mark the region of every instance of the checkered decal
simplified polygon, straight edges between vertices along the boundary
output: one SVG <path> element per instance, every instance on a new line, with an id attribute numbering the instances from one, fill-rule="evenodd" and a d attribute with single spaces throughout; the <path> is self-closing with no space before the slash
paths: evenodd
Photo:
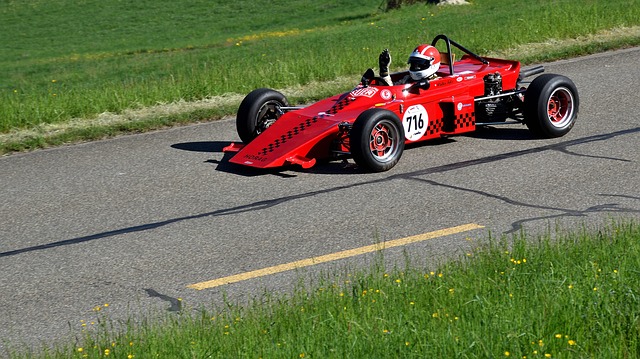
<path id="1" fill-rule="evenodd" d="M 274 149 L 278 148 L 296 135 L 297 135 L 304 131 L 315 123 L 320 119 L 324 118 L 326 115 L 322 114 L 309 119 L 307 119 L 296 126 L 292 129 L 288 131 L 286 135 L 284 134 L 262 149 L 258 154 L 265 155 L 270 152 L 274 152 Z"/>
<path id="2" fill-rule="evenodd" d="M 342 110 L 356 99 L 350 98 L 352 97 L 347 96 L 339 101 L 335 104 L 328 110 L 327 109 L 326 113 L 333 115 Z"/>
<path id="3" fill-rule="evenodd" d="M 440 119 L 435 119 L 430 122 L 426 132 L 424 136 L 431 136 L 436 134 L 442 131 L 443 118 L 438 118 Z"/>
<path id="4" fill-rule="evenodd" d="M 456 130 L 474 126 L 475 122 L 474 123 L 475 113 L 473 112 L 469 113 L 464 113 L 457 116 L 456 117 L 454 121 L 454 126 Z"/>

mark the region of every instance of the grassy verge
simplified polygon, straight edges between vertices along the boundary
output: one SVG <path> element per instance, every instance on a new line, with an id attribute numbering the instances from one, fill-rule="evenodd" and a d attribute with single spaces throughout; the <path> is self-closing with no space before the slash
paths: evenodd
<path id="1" fill-rule="evenodd" d="M 229 305 L 224 309 L 205 309 L 194 313 L 170 316 L 163 321 L 137 326 L 129 324 L 123 332 L 113 331 L 108 319 L 108 307 L 102 311 L 105 316 L 98 328 L 84 335 L 81 344 L 62 347 L 27 358 L 232 358 L 383 358 L 404 357 L 427 358 L 585 358 L 640 358 L 640 228 L 637 224 L 616 222 L 597 230 L 547 235 L 536 240 L 525 236 L 512 239 L 493 240 L 458 261 L 450 262 L 433 271 L 425 270 L 419 265 L 409 263 L 401 268 L 385 268 L 380 259 L 367 270 L 350 272 L 339 277 L 332 273 L 314 285 L 300 286 L 293 295 L 279 296 L 264 294 L 250 306 Z"/>
<path id="2" fill-rule="evenodd" d="M 173 124 L 206 120 L 234 114 L 239 100 L 207 108 L 154 116 L 127 117 L 125 113 L 142 112 L 149 107 L 245 94 L 256 87 L 287 89 L 305 85 L 307 92 L 300 99 L 314 99 L 349 88 L 366 67 L 376 67 L 378 51 L 388 46 L 394 55 L 394 66 L 404 66 L 404 58 L 416 44 L 430 40 L 438 33 L 445 33 L 481 54 L 503 53 L 527 63 L 561 58 L 639 44 L 640 8 L 637 0 L 550 0 L 520 3 L 516 6 L 509 0 L 475 0 L 471 5 L 455 6 L 415 5 L 385 13 L 379 12 L 379 0 L 358 2 L 319 0 L 310 5 L 303 0 L 278 3 L 261 0 L 235 2 L 233 7 L 211 6 L 210 2 L 195 0 L 188 6 L 170 1 L 140 1 L 138 6 L 125 6 L 119 1 L 9 1 L 0 12 L 0 19 L 5 29 L 0 35 L 6 50 L 0 53 L 0 153 L 22 150 L 114 135 L 118 133 L 158 128 Z M 351 77 L 347 86 L 341 81 L 330 89 L 315 89 L 313 85 L 346 77 Z M 543 45 L 534 52 L 523 53 L 511 51 L 532 43 Z M 124 119 L 118 123 L 101 124 L 99 119 L 107 114 Z M 612 30 L 619 36 L 603 40 L 597 36 Z"/>

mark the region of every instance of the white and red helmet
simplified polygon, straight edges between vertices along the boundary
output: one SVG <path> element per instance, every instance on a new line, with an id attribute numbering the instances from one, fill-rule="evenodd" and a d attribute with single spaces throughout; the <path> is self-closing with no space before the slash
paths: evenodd
<path id="1" fill-rule="evenodd" d="M 408 63 L 410 66 L 409 72 L 412 79 L 418 81 L 426 78 L 434 74 L 440 68 L 440 55 L 438 50 L 434 47 L 430 45 L 422 44 L 415 48 L 409 58 Z"/>

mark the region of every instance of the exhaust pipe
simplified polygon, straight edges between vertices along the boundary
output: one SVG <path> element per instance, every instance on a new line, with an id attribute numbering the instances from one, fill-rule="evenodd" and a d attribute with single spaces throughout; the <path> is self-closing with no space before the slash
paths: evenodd
<path id="1" fill-rule="evenodd" d="M 521 70 L 520 75 L 519 73 L 518 81 L 522 81 L 524 78 L 539 74 L 544 72 L 544 66 L 540 65 L 526 70 Z"/>

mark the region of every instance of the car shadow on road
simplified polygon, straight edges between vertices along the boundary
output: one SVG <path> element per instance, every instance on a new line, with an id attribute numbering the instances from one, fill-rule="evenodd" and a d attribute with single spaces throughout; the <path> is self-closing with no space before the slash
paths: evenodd
<path id="1" fill-rule="evenodd" d="M 515 140 L 522 141 L 539 139 L 534 136 L 526 127 L 515 128 L 513 127 L 479 126 L 475 131 L 465 135 L 468 137 L 481 139 L 500 140 Z"/>
<path id="2" fill-rule="evenodd" d="M 171 148 L 188 151 L 197 152 L 212 152 L 217 153 L 222 152 L 224 147 L 228 146 L 232 142 L 228 141 L 201 141 L 197 142 L 189 142 L 179 143 L 171 145 Z"/>
<path id="3" fill-rule="evenodd" d="M 249 177 L 269 174 L 273 174 L 274 171 L 263 171 L 230 163 L 229 160 L 232 157 L 233 153 L 226 153 L 222 150 L 232 142 L 230 141 L 198 141 L 196 142 L 187 142 L 174 144 L 170 146 L 172 148 L 185 151 L 211 153 L 224 153 L 222 159 L 216 159 L 212 158 L 203 162 L 208 163 L 216 164 L 216 171 L 218 171 L 240 175 Z"/>

